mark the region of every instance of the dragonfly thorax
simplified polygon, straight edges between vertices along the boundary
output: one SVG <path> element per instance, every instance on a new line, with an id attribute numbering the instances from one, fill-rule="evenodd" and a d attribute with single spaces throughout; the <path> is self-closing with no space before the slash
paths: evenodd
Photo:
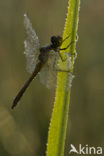
<path id="1" fill-rule="evenodd" d="M 51 49 L 50 45 L 47 45 L 40 48 L 40 53 L 38 57 L 39 61 L 42 61 L 40 62 L 44 63 L 48 60 L 49 52 Z"/>

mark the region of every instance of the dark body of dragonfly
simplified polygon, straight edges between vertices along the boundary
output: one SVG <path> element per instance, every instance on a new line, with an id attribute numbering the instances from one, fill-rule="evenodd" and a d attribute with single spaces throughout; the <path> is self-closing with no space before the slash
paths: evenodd
<path id="1" fill-rule="evenodd" d="M 60 53 L 60 50 L 64 50 L 68 48 L 71 44 L 69 44 L 66 48 L 60 49 L 61 44 L 62 46 L 63 41 L 65 41 L 68 37 L 63 40 L 62 41 L 62 37 L 58 36 L 52 36 L 51 39 L 51 43 L 47 45 L 40 48 L 39 40 L 36 34 L 34 28 L 33 30 L 32 25 L 27 15 L 25 13 L 24 18 L 24 23 L 27 35 L 27 37 L 24 43 L 25 45 L 25 52 L 24 52 L 26 56 L 27 60 L 27 66 L 28 70 L 32 73 L 30 77 L 26 82 L 13 101 L 12 108 L 11 106 L 12 110 L 17 104 L 21 98 L 25 91 L 28 87 L 31 82 L 37 74 L 38 74 L 48 61 L 49 57 L 50 58 L 50 54 L 53 49 L 54 53 L 54 54 L 57 53 L 57 57 L 58 55 L 61 59 L 63 61 L 62 57 Z M 56 58 L 54 58 L 55 61 Z M 55 55 L 53 56 L 56 57 Z M 49 61 L 50 64 L 50 59 Z"/>

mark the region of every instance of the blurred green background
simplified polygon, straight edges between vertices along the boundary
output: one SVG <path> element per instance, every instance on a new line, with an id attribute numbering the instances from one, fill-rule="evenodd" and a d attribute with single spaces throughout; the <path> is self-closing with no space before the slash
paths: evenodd
<path id="1" fill-rule="evenodd" d="M 67 0 L 51 0 L 53 1 L 45 0 L 5 0 L 0 2 L 0 74 L 0 144 L 0 156 L 45 156 L 48 130 L 50 118 L 52 113 L 55 91 L 46 89 L 40 82 L 38 78 L 34 80 L 17 107 L 13 111 L 10 109 L 13 99 L 25 81 L 28 79 L 29 75 L 26 70 L 26 62 L 24 54 L 24 41 L 25 35 L 23 21 L 24 19 L 23 14 L 27 12 L 40 39 L 41 45 L 48 44 L 50 40 L 50 36 L 58 34 L 62 36 L 67 9 Z M 80 20 L 78 33 L 79 37 L 77 44 L 77 48 L 78 56 L 75 64 L 75 68 L 74 72 L 75 78 L 73 81 L 71 96 L 71 101 L 69 113 L 69 117 L 65 149 L 65 156 L 69 156 L 70 143 L 74 144 L 77 148 L 79 144 L 93 146 L 104 146 L 104 73 L 104 0 L 81 0 Z"/>

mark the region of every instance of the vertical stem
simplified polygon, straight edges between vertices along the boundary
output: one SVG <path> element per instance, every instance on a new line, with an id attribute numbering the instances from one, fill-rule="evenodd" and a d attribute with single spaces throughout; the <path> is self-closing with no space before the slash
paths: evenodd
<path id="1" fill-rule="evenodd" d="M 48 136 L 47 155 L 48 156 L 62 156 L 64 155 L 64 151 L 66 132 L 68 117 L 68 115 L 70 99 L 70 92 L 71 88 L 72 74 L 63 72 L 59 72 L 57 78 L 57 82 L 56 95 L 54 105 L 54 107 L 50 124 L 49 132 Z M 64 38 L 66 38 L 69 34 L 70 36 L 63 44 L 61 48 L 67 47 L 68 44 L 76 40 L 77 31 L 78 27 L 79 12 L 80 4 L 80 0 L 69 0 L 68 12 L 64 30 L 63 37 Z M 71 54 L 75 53 L 75 51 L 76 43 L 74 43 L 66 50 L 63 52 L 73 53 Z M 63 62 L 59 61 L 59 67 L 66 67 L 64 68 L 68 69 L 68 63 L 66 60 L 66 62 L 63 66 Z M 74 60 L 75 60 L 73 56 L 74 56 L 73 54 L 71 58 L 72 64 L 71 70 L 73 73 Z"/>

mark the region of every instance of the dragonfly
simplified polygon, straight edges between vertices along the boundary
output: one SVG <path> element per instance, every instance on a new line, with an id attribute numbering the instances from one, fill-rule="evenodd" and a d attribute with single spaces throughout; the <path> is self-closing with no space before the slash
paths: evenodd
<path id="1" fill-rule="evenodd" d="M 63 42 L 69 38 L 69 36 L 68 36 L 63 40 L 61 36 L 52 36 L 50 40 L 51 40 L 51 43 L 44 46 L 40 47 L 40 44 L 39 39 L 35 31 L 32 26 L 32 24 L 27 14 L 24 14 L 24 25 L 26 33 L 26 40 L 24 41 L 24 45 L 25 49 L 24 53 L 26 57 L 27 63 L 27 69 L 31 74 L 31 75 L 27 81 L 26 81 L 24 85 L 18 93 L 14 99 L 12 104 L 11 109 L 15 109 L 14 108 L 18 103 L 25 92 L 26 90 L 29 86 L 32 81 L 37 75 L 39 72 L 40 79 L 43 84 L 47 84 L 46 85 L 49 89 L 51 85 L 50 85 L 49 81 L 51 81 L 54 79 L 56 79 L 55 74 L 56 76 L 56 71 L 59 71 L 54 69 L 55 67 L 56 66 L 57 66 L 59 58 L 63 61 L 65 61 L 61 55 L 60 50 L 65 50 L 73 43 L 71 42 L 67 47 L 60 49 L 62 48 L 60 48 Z"/>

